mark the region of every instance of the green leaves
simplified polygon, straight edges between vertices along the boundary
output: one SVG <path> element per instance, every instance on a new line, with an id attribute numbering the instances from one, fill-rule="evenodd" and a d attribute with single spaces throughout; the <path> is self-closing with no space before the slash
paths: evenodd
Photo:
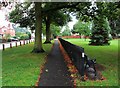
<path id="1" fill-rule="evenodd" d="M 50 29 L 51 29 L 51 33 L 55 36 L 61 35 L 60 34 L 60 30 L 61 30 L 60 26 L 57 26 L 53 24 L 51 24 Z"/>
<path id="2" fill-rule="evenodd" d="M 73 27 L 72 33 L 73 31 L 73 33 L 77 33 L 89 36 L 90 32 L 91 32 L 90 28 L 91 22 L 84 22 L 79 20 Z"/>
<path id="3" fill-rule="evenodd" d="M 59 26 L 63 26 L 63 25 L 67 24 L 67 21 L 68 23 L 71 19 L 70 15 L 66 14 L 63 14 L 65 13 L 61 10 L 59 11 L 54 11 L 50 13 L 49 13 L 52 23 Z"/>
<path id="4" fill-rule="evenodd" d="M 71 34 L 71 32 L 68 25 L 66 25 L 65 29 L 62 33 L 62 36 L 70 36 Z"/>
<path id="5" fill-rule="evenodd" d="M 109 43 L 110 37 L 109 39 L 109 34 L 111 30 L 109 25 L 108 20 L 105 16 L 101 16 L 97 17 L 97 19 L 94 19 L 93 24 L 94 24 L 92 29 L 92 33 L 91 40 L 90 42 L 92 42 L 89 44 L 94 45 L 108 45 Z"/>

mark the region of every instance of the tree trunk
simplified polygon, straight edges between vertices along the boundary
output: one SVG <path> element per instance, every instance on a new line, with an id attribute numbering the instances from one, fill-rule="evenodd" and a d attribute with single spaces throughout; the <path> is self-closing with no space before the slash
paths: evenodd
<path id="1" fill-rule="evenodd" d="M 46 41 L 43 43 L 46 44 L 51 43 L 50 36 L 51 38 L 50 26 L 50 17 L 48 15 L 46 18 Z"/>
<path id="2" fill-rule="evenodd" d="M 42 19 L 41 6 L 41 2 L 35 2 L 35 16 L 36 20 L 35 27 L 35 39 L 34 48 L 32 52 L 35 53 L 39 53 L 44 52 L 43 48 L 42 47 L 42 35 L 41 37 L 42 31 Z"/>

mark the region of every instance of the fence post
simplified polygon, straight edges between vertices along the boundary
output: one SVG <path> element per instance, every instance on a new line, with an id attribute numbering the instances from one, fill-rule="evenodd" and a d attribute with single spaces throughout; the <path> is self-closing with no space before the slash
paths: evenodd
<path id="1" fill-rule="evenodd" d="M 12 48 L 12 44 L 10 42 L 10 48 Z"/>
<path id="2" fill-rule="evenodd" d="M 5 49 L 5 45 L 3 43 L 3 52 Z"/>
<path id="3" fill-rule="evenodd" d="M 17 41 L 16 43 L 16 48 L 17 46 Z"/>
<path id="4" fill-rule="evenodd" d="M 82 52 L 82 58 L 84 58 L 84 52 Z"/>
<path id="5" fill-rule="evenodd" d="M 20 42 L 20 47 L 21 45 L 21 40 Z"/>
<path id="6" fill-rule="evenodd" d="M 82 58 L 81 61 L 82 59 L 81 64 L 82 67 L 81 72 L 82 72 L 81 75 L 81 77 L 82 75 L 81 80 L 84 81 L 84 75 L 85 71 L 84 66 L 84 60 L 85 54 L 83 50 L 82 54 Z"/>

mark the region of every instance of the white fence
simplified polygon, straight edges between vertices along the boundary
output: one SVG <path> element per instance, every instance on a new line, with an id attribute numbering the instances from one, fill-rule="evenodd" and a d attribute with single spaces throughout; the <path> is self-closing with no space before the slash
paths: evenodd
<path id="1" fill-rule="evenodd" d="M 32 42 L 34 42 L 34 39 L 30 39 L 32 40 L 24 40 L 11 42 L 5 43 L 0 43 L 0 50 L 5 50 L 7 48 L 11 48 L 15 46 L 18 47 L 16 46 L 20 46 L 31 43 Z"/>

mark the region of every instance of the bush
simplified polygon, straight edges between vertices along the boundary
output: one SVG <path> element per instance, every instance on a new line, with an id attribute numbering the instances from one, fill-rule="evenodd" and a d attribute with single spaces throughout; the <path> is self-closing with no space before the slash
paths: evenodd
<path id="1" fill-rule="evenodd" d="M 21 35 L 20 36 L 20 40 L 25 40 L 29 39 L 29 35 L 27 34 L 23 34 Z"/>
<path id="2" fill-rule="evenodd" d="M 11 42 L 11 39 L 8 39 L 7 42 Z"/>

